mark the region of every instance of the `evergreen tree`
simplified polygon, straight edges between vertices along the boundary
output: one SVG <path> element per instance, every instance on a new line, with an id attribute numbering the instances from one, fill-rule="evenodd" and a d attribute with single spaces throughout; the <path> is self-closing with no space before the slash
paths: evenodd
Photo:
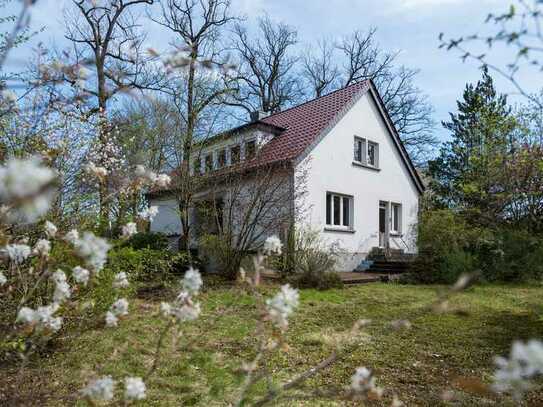
<path id="1" fill-rule="evenodd" d="M 492 223 L 503 214 L 506 199 L 503 187 L 501 174 L 508 156 L 514 148 L 514 131 L 516 127 L 516 121 L 507 102 L 506 96 L 496 92 L 493 80 L 487 69 L 483 69 L 483 75 L 476 85 L 468 84 L 464 91 L 462 100 L 457 102 L 458 112 L 450 114 L 450 121 L 441 123 L 451 132 L 452 140 L 443 145 L 437 158 L 429 163 L 429 169 L 432 180 L 431 188 L 439 206 L 449 207 L 464 213 L 471 220 L 477 223 L 486 224 Z"/>

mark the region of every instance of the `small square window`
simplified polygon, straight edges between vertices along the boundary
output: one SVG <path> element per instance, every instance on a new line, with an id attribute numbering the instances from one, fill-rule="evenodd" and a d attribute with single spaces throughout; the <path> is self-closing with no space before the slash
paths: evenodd
<path id="1" fill-rule="evenodd" d="M 366 139 L 355 136 L 354 139 L 354 152 L 353 161 L 364 165 L 379 168 L 379 147 L 378 143 L 373 142 Z"/>
<path id="2" fill-rule="evenodd" d="M 237 145 L 230 148 L 230 159 L 231 165 L 234 165 L 240 162 L 241 153 L 241 149 L 239 145 Z"/>

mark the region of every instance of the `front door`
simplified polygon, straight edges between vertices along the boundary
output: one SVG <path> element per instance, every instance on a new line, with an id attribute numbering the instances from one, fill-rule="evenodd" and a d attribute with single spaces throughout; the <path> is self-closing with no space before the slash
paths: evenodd
<path id="1" fill-rule="evenodd" d="M 387 217 L 388 206 L 386 202 L 380 202 L 379 207 L 379 247 L 384 249 L 388 248 L 388 234 L 387 221 L 388 215 Z"/>

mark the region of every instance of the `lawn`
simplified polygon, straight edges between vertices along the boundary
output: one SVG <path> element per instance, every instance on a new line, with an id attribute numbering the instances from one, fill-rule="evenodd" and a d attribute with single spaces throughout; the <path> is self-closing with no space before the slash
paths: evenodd
<path id="1" fill-rule="evenodd" d="M 270 362 L 276 380 L 281 381 L 314 365 L 329 355 L 334 341 L 359 318 L 368 318 L 374 321 L 357 340 L 354 351 L 306 383 L 314 388 L 347 384 L 355 368 L 362 365 L 374 369 L 379 386 L 394 390 L 407 405 L 512 405 L 511 400 L 486 398 L 463 391 L 458 384 L 458 377 L 478 377 L 487 382 L 491 379 L 493 355 L 507 353 L 513 339 L 543 338 L 543 306 L 541 286 L 476 286 L 454 297 L 449 304 L 455 313 L 439 314 L 420 313 L 419 310 L 434 301 L 440 286 L 413 286 L 376 283 L 322 292 L 311 290 L 301 291 L 301 307 L 292 319 L 288 333 L 289 349 L 275 356 Z M 199 298 L 204 306 L 201 319 L 186 326 L 176 345 L 168 341 L 167 358 L 163 358 L 154 376 L 148 380 L 148 398 L 144 405 L 221 406 L 234 400 L 241 378 L 236 371 L 240 364 L 254 355 L 254 322 L 255 311 L 253 299 L 234 286 L 207 289 Z M 131 316 L 110 335 L 105 335 L 103 330 L 90 328 L 76 337 L 62 337 L 55 343 L 55 351 L 34 362 L 16 378 L 12 376 L 0 386 L 0 400 L 27 405 L 74 405 L 74 395 L 92 371 L 123 378 L 127 375 L 143 375 L 150 363 L 155 342 L 163 321 L 157 317 L 159 302 L 170 298 L 133 299 Z M 346 405 L 343 401 L 324 399 L 308 401 L 290 398 L 277 401 L 273 405 L 292 406 L 313 406 Z M 411 330 L 395 331 L 390 329 L 390 322 L 407 315 L 413 315 Z M 543 391 L 535 390 L 529 396 L 530 405 L 543 405 Z M 443 392 L 452 389 L 456 400 L 447 404 L 441 400 Z M 277 287 L 265 288 L 267 295 L 271 295 Z"/>

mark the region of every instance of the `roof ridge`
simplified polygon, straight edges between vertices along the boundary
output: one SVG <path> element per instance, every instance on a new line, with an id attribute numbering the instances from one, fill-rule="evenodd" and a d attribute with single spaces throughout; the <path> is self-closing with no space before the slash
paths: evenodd
<path id="1" fill-rule="evenodd" d="M 353 83 L 353 84 L 334 90 L 326 94 L 304 102 L 281 111 L 272 114 L 260 120 L 266 123 L 266 120 L 274 117 L 291 110 L 296 109 L 303 106 L 313 102 L 332 95 L 339 92 L 344 91 L 350 88 L 355 86 L 364 84 L 368 84 L 370 81 L 369 79 L 365 79 L 365 80 Z"/>

